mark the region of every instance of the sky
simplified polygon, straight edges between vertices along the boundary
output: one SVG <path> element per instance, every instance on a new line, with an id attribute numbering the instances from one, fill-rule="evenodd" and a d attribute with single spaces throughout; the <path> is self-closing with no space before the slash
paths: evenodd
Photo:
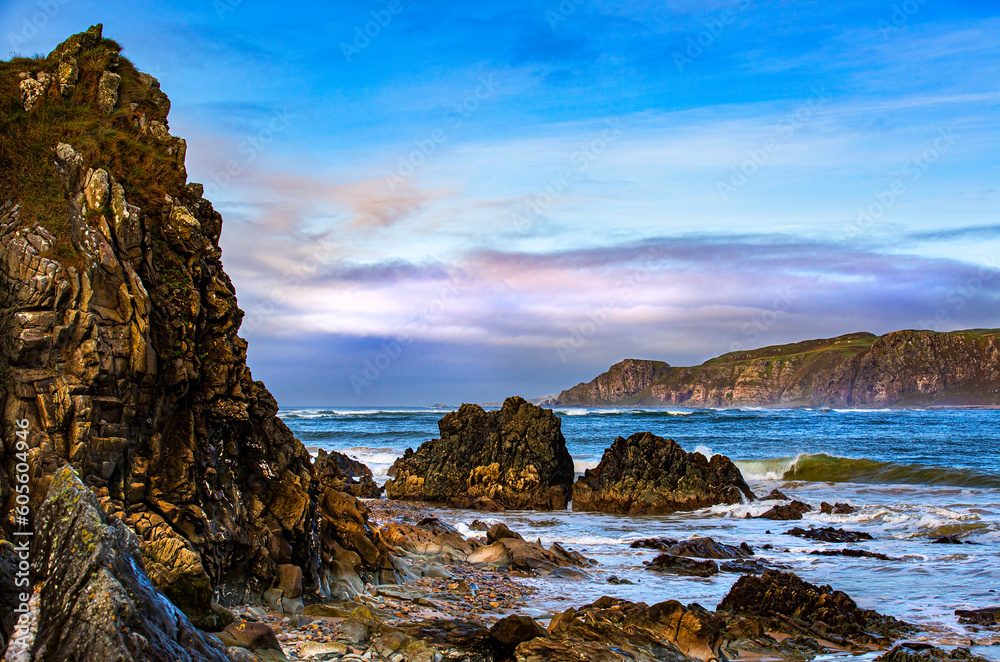
<path id="1" fill-rule="evenodd" d="M 64 38 L 98 22 L 140 69 L 156 76 L 171 99 L 170 130 L 188 141 L 187 170 L 223 215 L 223 263 L 237 288 L 252 369 L 284 406 L 375 406 L 498 401 L 509 395 L 542 396 L 588 380 L 623 358 L 650 358 L 690 366 L 725 352 L 861 331 L 1000 327 L 1000 5 L 981 1 L 724 1 L 482 0 L 476 3 L 400 0 L 274 3 L 257 0 L 5 0 L 0 7 L 2 55 L 46 53 Z"/>

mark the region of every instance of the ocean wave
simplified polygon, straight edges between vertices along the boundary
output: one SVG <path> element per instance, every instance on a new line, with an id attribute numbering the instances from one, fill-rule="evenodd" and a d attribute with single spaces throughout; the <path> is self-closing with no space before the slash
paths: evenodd
<path id="1" fill-rule="evenodd" d="M 757 480 L 850 483 L 933 485 L 978 488 L 1000 488 L 1000 476 L 970 469 L 925 465 L 907 464 L 816 454 L 803 453 L 798 456 L 760 460 L 743 460 L 735 462 L 746 479 Z"/>

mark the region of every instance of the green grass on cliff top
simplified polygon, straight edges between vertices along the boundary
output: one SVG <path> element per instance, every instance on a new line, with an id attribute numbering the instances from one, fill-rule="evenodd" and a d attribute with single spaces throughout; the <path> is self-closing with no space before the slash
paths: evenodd
<path id="1" fill-rule="evenodd" d="M 129 202 L 142 207 L 162 203 L 165 192 L 183 187 L 183 174 L 152 139 L 140 137 L 132 118 L 144 112 L 150 120 L 166 121 L 165 114 L 148 100 L 146 90 L 139 81 L 139 72 L 126 58 L 118 56 L 119 64 L 112 70 L 122 77 L 116 110 L 108 117 L 99 111 L 96 102 L 99 79 L 122 48 L 112 40 L 105 39 L 76 57 L 80 73 L 75 91 L 68 98 L 60 95 L 58 82 L 54 80 L 51 89 L 35 110 L 28 112 L 23 109 L 19 73 L 55 72 L 59 63 L 53 56 L 17 57 L 0 64 L 0 204 L 12 201 L 20 205 L 22 219 L 28 223 L 38 222 L 58 237 L 52 256 L 72 263 L 77 254 L 70 237 L 69 202 L 54 165 L 54 149 L 59 142 L 69 143 L 83 157 L 87 167 L 107 169 L 124 185 Z"/>

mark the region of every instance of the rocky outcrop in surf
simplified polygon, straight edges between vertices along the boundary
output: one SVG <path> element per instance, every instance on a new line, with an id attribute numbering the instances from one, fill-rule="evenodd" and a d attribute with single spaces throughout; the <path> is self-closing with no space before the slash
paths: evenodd
<path id="1" fill-rule="evenodd" d="M 676 442 L 646 432 L 634 434 L 627 439 L 618 437 L 606 451 L 597 467 L 586 471 L 573 487 L 573 510 L 578 511 L 596 511 L 623 514 L 660 514 L 694 510 L 720 504 L 735 504 L 754 500 L 753 494 L 736 466 L 726 457 L 717 454 L 710 459 L 699 453 L 687 453 Z"/>
<path id="2" fill-rule="evenodd" d="M 391 480 L 385 484 L 388 498 L 451 504 L 458 507 L 553 510 L 566 508 L 572 485 L 574 466 L 561 431 L 561 420 L 551 411 L 531 404 L 519 397 L 507 398 L 500 410 L 486 411 L 477 405 L 466 404 L 439 421 L 440 438 L 426 442 L 416 451 L 409 449 L 390 469 Z"/>
<path id="3" fill-rule="evenodd" d="M 791 573 L 768 569 L 760 576 L 745 575 L 738 580 L 717 607 L 717 614 L 726 620 L 727 647 L 734 657 L 744 657 L 739 653 L 791 653 L 787 643 L 813 651 L 806 657 L 812 657 L 823 648 L 824 641 L 849 650 L 870 650 L 869 645 L 888 646 L 893 640 L 916 630 L 911 625 L 872 610 L 862 609 L 846 594 L 829 586 L 816 586 Z M 793 637 L 792 642 L 780 641 L 772 633 L 782 633 Z"/>
<path id="4" fill-rule="evenodd" d="M 750 406 L 773 407 L 852 407 L 861 408 L 947 406 L 1000 406 L 1000 329 L 943 332 L 904 330 L 880 336 L 862 333 L 726 354 L 695 367 L 671 367 L 658 361 L 631 360 L 618 364 L 592 381 L 563 391 L 554 402 L 561 405 L 603 406 L 623 404 L 656 406 L 715 407 Z"/>
<path id="5" fill-rule="evenodd" d="M 334 468 L 319 478 L 306 450 L 276 415 L 277 403 L 261 382 L 254 381 L 246 363 L 247 343 L 238 334 L 243 318 L 232 283 L 222 267 L 219 243 L 222 221 L 198 185 L 186 181 L 184 140 L 169 134 L 169 101 L 154 78 L 135 69 L 98 25 L 65 41 L 46 57 L 0 63 L 0 102 L 5 121 L 0 143 L 0 394 L 4 438 L 13 438 L 13 421 L 27 421 L 33 510 L 40 504 L 58 467 L 70 464 L 96 496 L 104 512 L 134 530 L 149 579 L 200 626 L 214 626 L 213 594 L 226 603 L 258 598 L 274 583 L 279 564 L 299 565 L 310 590 L 322 590 L 320 555 L 352 559 L 356 573 L 376 573 L 386 567 L 385 554 L 375 548 L 362 508 L 328 484 Z M 0 497 L 5 513 L 13 507 L 16 456 L 0 448 Z M 5 516 L 0 527 L 9 536 L 10 520 Z"/>

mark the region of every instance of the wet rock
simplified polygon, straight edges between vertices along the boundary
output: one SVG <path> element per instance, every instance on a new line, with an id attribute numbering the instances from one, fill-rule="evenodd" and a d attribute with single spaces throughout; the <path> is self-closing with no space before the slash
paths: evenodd
<path id="1" fill-rule="evenodd" d="M 469 530 L 476 531 L 484 532 L 489 531 L 490 525 L 477 519 L 469 524 Z"/>
<path id="2" fill-rule="evenodd" d="M 955 615 L 959 617 L 959 622 L 965 624 L 985 625 L 988 626 L 1000 624 L 1000 606 L 996 606 L 973 610 L 956 610 Z"/>
<path id="3" fill-rule="evenodd" d="M 513 649 L 523 642 L 539 637 L 548 637 L 547 631 L 543 628 L 532 618 L 520 615 L 511 615 L 495 623 L 490 629 L 491 634 L 506 647 Z"/>
<path id="4" fill-rule="evenodd" d="M 802 519 L 804 513 L 812 511 L 813 507 L 803 502 L 795 500 L 788 504 L 783 504 L 775 506 L 759 516 L 759 518 L 782 521 Z"/>
<path id="5" fill-rule="evenodd" d="M 407 556 L 439 557 L 443 563 L 463 562 L 475 551 L 475 547 L 458 533 L 445 532 L 439 533 L 433 529 L 428 529 L 400 523 L 388 523 L 378 530 L 379 539 L 396 553 Z"/>
<path id="6" fill-rule="evenodd" d="M 923 643 L 905 642 L 894 646 L 891 650 L 876 658 L 875 662 L 948 662 L 952 661 L 975 662 L 988 662 L 986 658 L 972 654 L 970 649 L 960 647 L 950 651 L 945 651 L 939 648 Z"/>
<path id="7" fill-rule="evenodd" d="M 776 500 L 785 501 L 790 501 L 789 497 L 783 493 L 779 490 L 775 488 L 769 494 L 759 499 L 762 501 Z"/>
<path id="8" fill-rule="evenodd" d="M 581 555 L 567 552 L 555 543 L 548 550 L 537 543 L 527 542 L 520 538 L 500 538 L 494 543 L 480 548 L 467 557 L 467 563 L 489 568 L 513 568 L 525 571 L 534 571 L 540 574 L 547 575 L 561 567 L 565 568 L 588 563 Z"/>
<path id="9" fill-rule="evenodd" d="M 719 565 L 720 572 L 743 574 L 751 574 L 758 575 L 776 567 L 774 565 L 762 559 L 753 558 L 755 559 L 741 559 L 732 561 L 728 561 Z"/>
<path id="10" fill-rule="evenodd" d="M 630 548 L 635 549 L 651 549 L 663 551 L 667 551 L 672 547 L 678 543 L 678 540 L 669 538 L 649 538 L 634 541 L 630 544 Z"/>
<path id="11" fill-rule="evenodd" d="M 948 544 L 952 545 L 969 544 L 973 544 L 972 542 L 966 541 L 961 540 L 957 535 L 949 535 L 938 538 L 932 541 L 931 540 L 932 544 Z"/>
<path id="12" fill-rule="evenodd" d="M 740 578 L 718 606 L 718 612 L 727 617 L 740 616 L 754 620 L 767 630 L 830 640 L 839 645 L 854 647 L 869 643 L 888 644 L 890 639 L 912 631 L 912 626 L 871 610 L 860 609 L 849 596 L 828 586 L 817 586 L 804 581 L 794 574 L 770 570 L 759 577 L 747 575 Z"/>
<path id="13" fill-rule="evenodd" d="M 704 662 L 721 659 L 722 634 L 712 615 L 703 610 L 686 608 L 678 602 L 670 601 L 650 606 L 607 597 L 603 597 L 590 605 L 566 611 L 552 618 L 548 629 L 550 638 L 536 638 L 517 647 L 517 662 L 570 661 L 588 660 L 621 662 L 624 658 L 639 662 L 697 660 Z"/>
<path id="14" fill-rule="evenodd" d="M 855 549 L 841 549 L 837 550 L 816 550 L 809 552 L 811 555 L 824 556 L 840 556 L 848 558 L 871 558 L 886 561 L 891 561 L 898 560 L 884 554 L 865 550 Z"/>
<path id="15" fill-rule="evenodd" d="M 290 599 L 302 596 L 302 569 L 298 566 L 287 564 L 283 564 L 278 567 L 277 587 L 282 591 L 282 596 Z"/>
<path id="16" fill-rule="evenodd" d="M 677 556 L 681 556 L 708 559 L 733 559 L 750 557 L 754 555 L 752 548 L 745 542 L 737 546 L 720 543 L 709 537 L 697 537 L 676 543 L 667 549 L 667 553 Z"/>
<path id="17" fill-rule="evenodd" d="M 595 511 L 626 514 L 658 514 L 694 510 L 720 504 L 732 504 L 754 500 L 753 495 L 736 466 L 726 457 L 717 454 L 709 460 L 699 453 L 687 453 L 675 442 L 646 432 L 634 434 L 627 439 L 620 437 L 606 451 L 597 467 L 587 470 L 573 487 L 573 509 L 577 511 Z"/>
<path id="18" fill-rule="evenodd" d="M 425 443 L 415 452 L 410 449 L 393 465 L 394 478 L 385 484 L 389 498 L 447 503 L 461 507 L 477 507 L 483 511 L 494 508 L 552 510 L 565 508 L 574 473 L 573 462 L 566 448 L 559 418 L 552 412 L 515 397 L 507 399 L 500 410 L 487 412 L 477 405 L 465 405 L 441 419 L 439 426 L 441 437 Z"/>
<path id="19" fill-rule="evenodd" d="M 827 502 L 821 502 L 820 509 L 821 514 L 852 514 L 858 511 L 848 503 L 836 503 L 832 505 Z"/>
<path id="20" fill-rule="evenodd" d="M 838 543 L 849 543 L 870 540 L 874 538 L 869 534 L 864 532 L 852 531 L 830 527 L 812 528 L 806 530 L 799 527 L 795 527 L 786 533 L 790 535 L 807 539 L 825 542 Z"/>
<path id="21" fill-rule="evenodd" d="M 699 560 L 665 553 L 659 555 L 647 566 L 647 570 L 689 576 L 708 577 L 719 573 L 719 566 L 714 560 Z"/>
<path id="22" fill-rule="evenodd" d="M 65 466 L 55 472 L 45 500 L 41 505 L 35 525 L 34 566 L 38 620 L 37 633 L 29 646 L 33 660 L 40 662 L 80 659 L 149 660 L 161 662 L 205 660 L 224 662 L 227 655 L 215 639 L 202 635 L 189 620 L 157 591 L 144 573 L 137 538 L 117 519 L 108 517 L 100 508 L 96 499 L 71 468 Z"/>
<path id="23" fill-rule="evenodd" d="M 635 585 L 632 581 L 624 578 L 620 578 L 615 575 L 613 575 L 607 578 L 607 583 L 613 585 Z"/>
<path id="24" fill-rule="evenodd" d="M 357 498 L 379 498 L 383 492 L 383 488 L 377 484 L 371 471 L 367 466 L 341 453 L 335 452 L 327 453 L 324 449 L 319 449 L 314 466 L 319 481 L 325 486 L 340 492 L 346 492 Z"/>

